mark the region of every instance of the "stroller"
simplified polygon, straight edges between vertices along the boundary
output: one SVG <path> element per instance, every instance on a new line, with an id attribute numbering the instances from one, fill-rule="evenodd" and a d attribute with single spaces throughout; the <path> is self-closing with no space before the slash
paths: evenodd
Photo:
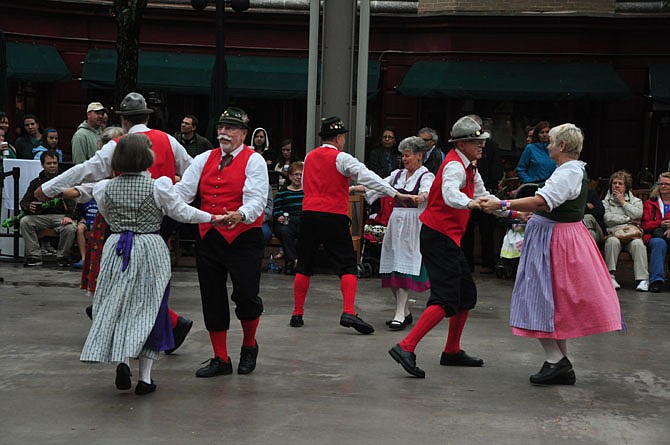
<path id="1" fill-rule="evenodd" d="M 388 197 L 380 198 L 380 210 L 375 214 L 370 214 L 364 226 L 363 240 L 362 244 L 360 261 L 357 266 L 358 278 L 369 278 L 378 274 L 379 270 L 382 244 L 389 218 L 393 210 L 394 204 L 393 198 Z"/>
<path id="2" fill-rule="evenodd" d="M 518 219 L 510 218 L 502 218 L 501 220 L 507 228 L 501 247 L 500 258 L 494 269 L 496 277 L 507 279 L 514 278 L 519 264 L 519 260 L 523 244 L 525 228 L 526 223 Z M 516 192 L 516 198 L 520 198 L 533 196 L 538 188 L 537 184 L 528 183 L 521 186 Z"/>

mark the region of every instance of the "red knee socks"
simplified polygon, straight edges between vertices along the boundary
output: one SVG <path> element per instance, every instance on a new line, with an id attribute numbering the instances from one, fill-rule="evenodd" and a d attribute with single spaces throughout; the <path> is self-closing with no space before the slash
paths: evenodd
<path id="1" fill-rule="evenodd" d="M 253 320 L 241 320 L 241 323 L 243 331 L 243 341 L 242 346 L 247 347 L 256 347 L 256 341 L 255 337 L 260 318 L 258 317 Z"/>
<path id="2" fill-rule="evenodd" d="M 467 319 L 469 314 L 469 310 L 464 310 L 449 318 L 449 328 L 447 340 L 444 350 L 445 353 L 452 354 L 457 354 L 460 350 L 460 339 Z"/>
<path id="3" fill-rule="evenodd" d="M 357 287 L 357 277 L 352 274 L 346 274 L 341 277 L 340 281 L 340 285 L 341 291 L 343 298 L 343 312 L 349 314 L 354 315 L 356 314 L 354 306 L 355 299 Z"/>
<path id="4" fill-rule="evenodd" d="M 297 272 L 294 281 L 294 308 L 293 315 L 304 315 L 304 305 L 307 293 L 309 288 L 310 282 L 310 277 Z"/>
<path id="5" fill-rule="evenodd" d="M 168 306 L 168 311 L 172 328 L 174 329 L 176 326 L 178 321 L 179 315 L 170 308 Z"/>
<path id="6" fill-rule="evenodd" d="M 209 334 L 210 338 L 213 348 L 215 356 L 219 358 L 225 362 L 229 361 L 228 357 L 227 348 L 227 331 L 210 331 Z"/>
<path id="7" fill-rule="evenodd" d="M 445 317 L 446 313 L 442 307 L 438 305 L 431 305 L 425 309 L 415 326 L 405 338 L 399 344 L 402 349 L 409 352 L 413 352 L 421 339 Z"/>

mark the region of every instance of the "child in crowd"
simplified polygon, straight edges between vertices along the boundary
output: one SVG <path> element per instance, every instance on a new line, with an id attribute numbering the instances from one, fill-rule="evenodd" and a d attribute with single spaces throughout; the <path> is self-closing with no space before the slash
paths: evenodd
<path id="1" fill-rule="evenodd" d="M 47 128 L 44 133 L 41 141 L 41 145 L 33 148 L 34 160 L 40 160 L 40 156 L 45 152 L 49 150 L 53 150 L 57 152 L 59 164 L 63 162 L 63 155 L 62 150 L 58 148 L 59 136 L 58 131 L 53 128 Z"/>

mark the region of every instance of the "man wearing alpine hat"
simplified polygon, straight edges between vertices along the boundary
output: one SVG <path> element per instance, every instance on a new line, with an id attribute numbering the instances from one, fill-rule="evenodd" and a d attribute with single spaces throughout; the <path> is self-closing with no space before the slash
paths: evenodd
<path id="1" fill-rule="evenodd" d="M 220 147 L 198 154 L 175 188 L 185 201 L 192 202 L 198 193 L 201 199 L 200 209 L 215 214 L 224 214 L 223 226 L 215 227 L 210 224 L 200 224 L 199 229 L 200 236 L 196 245 L 196 261 L 205 325 L 208 331 L 214 354 L 207 365 L 196 370 L 196 376 L 203 378 L 231 374 L 233 369 L 227 348 L 227 332 L 230 326 L 230 313 L 226 283 L 230 274 L 233 288 L 231 299 L 235 304 L 235 315 L 240 321 L 243 333 L 243 338 L 237 374 L 250 374 L 255 368 L 259 350 L 256 333 L 264 305 L 259 295 L 261 266 L 264 250 L 264 244 L 262 232 L 263 214 L 269 190 L 269 182 L 266 163 L 262 156 L 244 144 L 248 129 L 249 118 L 243 109 L 229 106 L 221 115 L 216 127 Z"/>
<path id="2" fill-rule="evenodd" d="M 340 318 L 340 325 L 353 328 L 360 333 L 367 334 L 374 332 L 374 328 L 359 317 L 354 308 L 357 284 L 356 256 L 353 247 L 350 229 L 351 222 L 348 215 L 350 177 L 363 186 L 400 199 L 412 199 L 408 195 L 400 194 L 385 181 L 350 154 L 342 151 L 345 145 L 347 130 L 339 117 L 333 116 L 322 120 L 319 134 L 323 144 L 308 153 L 304 161 L 303 182 L 304 194 L 298 248 L 298 259 L 294 284 L 294 310 L 290 322 L 291 327 L 303 327 L 304 304 L 308 290 L 318 247 L 322 243 L 340 279 L 340 286 L 343 299 L 343 311 Z"/>
<path id="3" fill-rule="evenodd" d="M 412 376 L 425 378 L 425 372 L 416 365 L 415 349 L 420 340 L 445 317 L 450 318 L 447 342 L 440 360 L 440 365 L 453 366 L 483 366 L 483 360 L 470 356 L 460 349 L 460 338 L 470 310 L 476 306 L 477 292 L 466 258 L 460 248 L 460 240 L 466 229 L 471 210 L 479 207 L 479 197 L 493 197 L 486 190 L 481 177 L 474 162 L 482 156 L 482 149 L 489 134 L 481 131 L 480 125 L 469 116 L 463 116 L 452 126 L 450 141 L 455 147 L 449 151 L 438 171 L 429 193 L 427 207 L 419 218 L 423 224 L 420 235 L 420 250 L 430 279 L 431 287 L 427 307 L 414 327 L 404 339 L 389 350 L 389 354 Z"/>

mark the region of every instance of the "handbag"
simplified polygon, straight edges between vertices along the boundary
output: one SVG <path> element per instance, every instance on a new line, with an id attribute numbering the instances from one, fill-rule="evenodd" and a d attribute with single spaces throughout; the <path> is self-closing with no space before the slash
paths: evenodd
<path id="1" fill-rule="evenodd" d="M 623 224 L 608 229 L 609 235 L 617 238 L 621 241 L 628 241 L 641 238 L 643 233 L 642 229 L 636 225 L 632 224 Z"/>

